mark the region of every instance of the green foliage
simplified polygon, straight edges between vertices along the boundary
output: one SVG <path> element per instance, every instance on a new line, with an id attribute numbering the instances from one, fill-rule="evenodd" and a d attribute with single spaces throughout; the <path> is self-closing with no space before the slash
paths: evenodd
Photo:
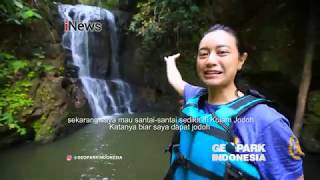
<path id="1" fill-rule="evenodd" d="M 9 68 L 13 70 L 14 74 L 15 73 L 19 70 L 24 68 L 27 67 L 28 63 L 26 61 L 22 60 L 14 60 L 10 62 L 12 63 L 8 64 L 11 66 Z"/>
<path id="2" fill-rule="evenodd" d="M 94 0 L 79 0 L 79 3 L 89 5 L 99 6 L 100 7 L 109 9 L 113 9 L 117 8 L 119 4 L 119 0 L 98 0 L 100 1 Z"/>
<path id="3" fill-rule="evenodd" d="M 41 19 L 42 17 L 37 11 L 36 9 L 30 7 L 22 0 L 4 0 L 0 1 L 0 20 L 3 20 L 8 23 L 12 23 L 20 25 L 29 22 L 30 20 L 37 19 Z"/>
<path id="4" fill-rule="evenodd" d="M 114 8 L 118 7 L 119 3 L 118 0 L 104 0 L 100 1 L 99 7 L 100 6 L 104 8 L 111 9 L 116 9 Z"/>
<path id="5" fill-rule="evenodd" d="M 196 1 L 188 0 L 149 0 L 144 2 L 139 2 L 137 5 L 138 12 L 133 16 L 133 19 L 130 25 L 129 30 L 136 33 L 143 38 L 143 44 L 145 48 L 149 50 L 155 48 L 155 44 L 161 44 L 165 47 L 171 48 L 172 44 L 174 44 L 176 49 L 189 49 L 196 44 L 202 34 L 207 26 L 205 26 L 206 20 L 201 14 L 200 8 Z"/>
<path id="6" fill-rule="evenodd" d="M 19 134 L 21 135 L 25 135 L 26 133 L 26 129 L 19 126 L 11 113 L 3 113 L 5 114 L 1 114 L 0 119 L 0 126 L 2 126 L 4 124 L 8 125 L 9 129 L 16 129 Z"/>
<path id="7" fill-rule="evenodd" d="M 7 125 L 11 129 L 16 129 L 19 134 L 23 135 L 26 133 L 26 129 L 20 126 L 17 120 L 16 121 L 16 116 L 23 110 L 32 105 L 32 99 L 28 96 L 28 92 L 31 86 L 31 83 L 28 78 L 21 78 L 18 80 L 16 80 L 21 72 L 20 71 L 28 67 L 28 63 L 26 60 L 22 60 L 16 59 L 13 55 L 6 53 L 0 53 L 0 67 L 2 70 L 0 74 L 0 79 L 1 83 L 0 88 L 0 125 Z"/>
<path id="8" fill-rule="evenodd" d="M 89 5 L 95 5 L 96 1 L 97 0 L 79 0 L 79 3 Z"/>
<path id="9" fill-rule="evenodd" d="M 0 76 L 0 126 L 7 125 L 11 129 L 16 129 L 19 134 L 23 135 L 26 133 L 26 129 L 20 126 L 17 119 L 20 113 L 25 110 L 33 104 L 33 100 L 29 96 L 29 92 L 32 85 L 31 81 L 39 74 L 43 72 L 48 72 L 56 70 L 54 66 L 45 64 L 41 61 L 37 60 L 32 60 L 16 59 L 13 55 L 6 53 L 0 53 L 0 69 L 1 67 Z"/>

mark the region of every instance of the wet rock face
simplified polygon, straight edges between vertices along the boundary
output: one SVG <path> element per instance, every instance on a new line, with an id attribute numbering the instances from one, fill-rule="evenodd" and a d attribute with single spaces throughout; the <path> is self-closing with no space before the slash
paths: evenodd
<path id="1" fill-rule="evenodd" d="M 91 69 L 92 77 L 103 79 L 110 76 L 112 69 L 111 71 L 112 57 L 112 49 L 110 31 L 109 25 L 107 21 L 100 21 L 101 24 L 102 22 L 103 27 L 101 32 L 95 32 L 89 33 L 88 41 L 89 51 L 89 55 L 91 60 Z"/>
<path id="2" fill-rule="evenodd" d="M 66 49 L 65 51 L 64 68 L 64 75 L 65 77 L 74 78 L 78 78 L 79 74 L 79 72 L 80 68 L 78 66 L 74 65 L 72 57 L 72 53 L 71 51 Z"/>
<path id="3" fill-rule="evenodd" d="M 69 125 L 66 119 L 75 115 L 81 117 L 89 117 L 91 116 L 87 101 L 84 95 L 79 87 L 80 82 L 76 79 L 72 79 L 61 77 L 47 77 L 42 79 L 35 83 L 35 87 L 32 96 L 33 94 L 34 103 L 33 107 L 28 110 L 29 113 L 25 113 L 23 116 L 23 121 L 31 126 L 35 133 L 35 141 L 44 143 L 49 142 L 53 140 L 59 135 L 64 133 L 70 127 L 80 127 L 82 124 L 74 125 Z"/>

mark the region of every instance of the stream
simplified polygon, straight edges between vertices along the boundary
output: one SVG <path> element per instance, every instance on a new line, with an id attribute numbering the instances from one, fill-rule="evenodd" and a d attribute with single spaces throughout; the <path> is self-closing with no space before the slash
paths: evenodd
<path id="1" fill-rule="evenodd" d="M 1 174 L 0 179 L 5 180 L 89 180 L 141 180 L 162 179 L 164 176 L 168 167 L 169 153 L 164 153 L 164 150 L 170 141 L 172 133 L 171 131 L 126 131 L 110 130 L 107 124 L 98 123 L 100 124 L 91 124 L 68 136 L 60 139 L 52 143 L 43 145 L 27 144 L 20 145 L 0 153 L 0 164 Z M 127 117 L 131 118 L 140 117 L 165 117 L 168 115 L 151 113 L 142 113 L 140 114 L 128 114 L 117 117 Z M 73 159 L 78 155 L 85 156 L 93 156 L 106 155 L 115 159 L 87 159 L 77 160 Z M 68 155 L 74 156 L 72 160 L 67 160 Z"/>

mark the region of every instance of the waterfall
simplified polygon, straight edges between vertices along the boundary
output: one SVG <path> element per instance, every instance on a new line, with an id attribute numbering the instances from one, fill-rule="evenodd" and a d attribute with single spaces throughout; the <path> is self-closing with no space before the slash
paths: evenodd
<path id="1" fill-rule="evenodd" d="M 108 69 L 110 70 L 108 80 L 105 80 L 105 77 L 94 77 L 95 69 L 93 69 L 94 55 L 94 51 L 91 46 L 93 42 L 89 41 L 89 35 L 94 36 L 95 32 L 76 30 L 69 30 L 64 32 L 62 42 L 64 48 L 70 50 L 72 54 L 73 64 L 79 68 L 78 74 L 82 84 L 84 92 L 87 98 L 93 114 L 96 118 L 123 113 L 131 113 L 131 106 L 132 96 L 129 84 L 120 79 L 118 60 L 118 44 L 117 29 L 113 15 L 110 11 L 98 7 L 83 5 L 66 5 L 62 4 L 58 6 L 60 16 L 64 19 L 65 22 L 79 22 L 84 24 L 88 24 L 94 22 L 104 22 L 107 26 L 110 38 L 101 40 L 106 41 L 110 41 L 111 51 L 111 58 Z M 102 41 L 98 39 L 94 41 Z M 103 60 L 107 59 L 106 56 Z"/>

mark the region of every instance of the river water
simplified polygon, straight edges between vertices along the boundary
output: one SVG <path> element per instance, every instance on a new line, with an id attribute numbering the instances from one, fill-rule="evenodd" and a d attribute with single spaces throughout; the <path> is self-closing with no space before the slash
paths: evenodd
<path id="1" fill-rule="evenodd" d="M 162 179 L 168 167 L 168 162 L 169 154 L 163 152 L 171 139 L 172 132 L 168 131 L 129 131 L 109 130 L 109 124 L 91 124 L 80 130 L 66 137 L 60 139 L 52 143 L 43 145 L 27 144 L 17 146 L 0 153 L 0 180 L 77 180 L 81 179 L 86 180 L 109 180 L 113 179 L 120 180 L 141 180 Z M 159 116 L 164 117 L 169 115 L 151 113 L 133 114 L 123 115 L 119 117 L 142 117 L 140 118 Z M 99 159 L 73 160 L 77 155 L 88 156 L 96 156 L 101 155 L 105 157 L 114 157 L 114 160 L 110 159 Z M 70 155 L 74 158 L 68 162 L 67 155 Z M 118 159 L 121 155 L 122 159 Z"/>

